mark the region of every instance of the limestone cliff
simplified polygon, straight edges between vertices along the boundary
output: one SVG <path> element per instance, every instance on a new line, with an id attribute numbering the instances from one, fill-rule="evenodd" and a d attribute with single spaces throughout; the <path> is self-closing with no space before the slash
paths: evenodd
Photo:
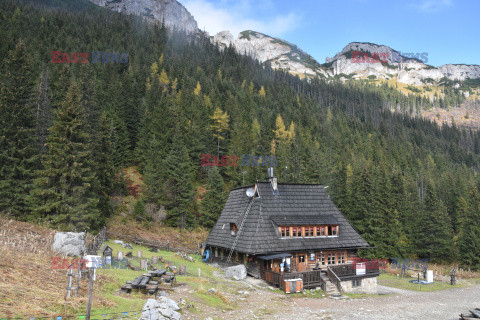
<path id="1" fill-rule="evenodd" d="M 272 67 L 285 70 L 295 74 L 311 76 L 326 75 L 323 69 L 317 61 L 296 46 L 283 40 L 266 35 L 258 32 L 248 30 L 240 33 L 235 39 L 229 31 L 222 31 L 211 38 L 212 42 L 216 43 L 222 48 L 233 45 L 238 53 L 248 55 L 263 63 L 270 63 Z"/>
<path id="2" fill-rule="evenodd" d="M 190 34 L 198 33 L 198 26 L 196 21 L 194 18 L 186 8 L 176 0 L 89 0 L 97 5 L 103 7 L 119 12 L 141 16 L 150 21 L 160 23 L 164 22 L 166 26 L 172 29 L 182 30 Z"/>

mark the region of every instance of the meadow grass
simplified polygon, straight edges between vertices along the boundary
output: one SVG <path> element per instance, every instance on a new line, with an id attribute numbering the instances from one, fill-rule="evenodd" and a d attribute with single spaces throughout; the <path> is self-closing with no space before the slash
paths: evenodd
<path id="1" fill-rule="evenodd" d="M 436 281 L 432 284 L 422 284 L 420 289 L 419 284 L 415 284 L 410 282 L 411 280 L 415 280 L 418 278 L 408 277 L 404 278 L 394 275 L 384 273 L 377 278 L 378 284 L 391 287 L 407 290 L 414 291 L 435 291 L 461 287 L 465 286 L 465 284 L 461 284 L 451 285 L 448 283 Z"/>

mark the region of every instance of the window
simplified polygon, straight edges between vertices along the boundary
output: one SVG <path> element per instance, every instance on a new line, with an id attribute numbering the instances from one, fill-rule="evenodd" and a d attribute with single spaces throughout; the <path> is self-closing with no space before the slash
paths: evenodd
<path id="1" fill-rule="evenodd" d="M 329 236 L 333 237 L 338 236 L 338 226 L 307 226 L 303 227 L 297 226 L 293 227 L 285 226 L 279 226 L 278 231 L 282 238 L 289 237 L 325 237 Z M 231 223 L 231 231 L 233 228 Z M 239 232 L 236 229 L 235 232 Z"/>
<path id="2" fill-rule="evenodd" d="M 328 263 L 329 265 L 331 264 L 335 264 L 335 254 L 333 253 L 328 253 L 327 258 Z"/>
<path id="3" fill-rule="evenodd" d="M 298 255 L 298 261 L 299 263 L 304 262 L 305 262 L 305 256 L 304 255 L 300 255 L 299 257 Z"/>
<path id="4" fill-rule="evenodd" d="M 302 237 L 302 232 L 301 227 L 293 227 L 292 230 L 292 236 L 295 237 Z"/>
<path id="5" fill-rule="evenodd" d="M 231 235 L 234 236 L 236 235 L 238 231 L 237 227 L 235 223 L 230 223 L 230 227 Z"/>
<path id="6" fill-rule="evenodd" d="M 360 287 L 362 283 L 362 280 L 360 279 L 355 279 L 357 280 L 352 280 L 352 287 Z"/>
<path id="7" fill-rule="evenodd" d="M 284 237 L 290 237 L 290 227 L 281 227 L 281 236 Z"/>
<path id="8" fill-rule="evenodd" d="M 305 227 L 305 237 L 313 237 L 314 235 L 314 228 L 313 226 L 311 227 Z"/>
<path id="9" fill-rule="evenodd" d="M 319 226 L 316 228 L 317 232 L 317 237 L 324 236 L 325 236 L 325 227 L 323 226 Z"/>
<path id="10" fill-rule="evenodd" d="M 325 265 L 325 254 L 323 253 L 320 254 L 320 259 L 321 265 Z"/>
<path id="11" fill-rule="evenodd" d="M 345 262 L 345 254 L 343 251 L 342 253 L 338 253 L 337 257 L 339 265 L 340 264 L 344 264 Z"/>
<path id="12" fill-rule="evenodd" d="M 328 226 L 328 236 L 337 236 L 338 234 L 338 226 Z"/>

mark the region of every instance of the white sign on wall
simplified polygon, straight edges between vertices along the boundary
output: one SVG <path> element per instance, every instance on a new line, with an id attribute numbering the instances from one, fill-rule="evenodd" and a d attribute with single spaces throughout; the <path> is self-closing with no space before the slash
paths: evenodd
<path id="1" fill-rule="evenodd" d="M 357 263 L 356 266 L 356 275 L 365 275 L 366 273 L 366 264 L 364 263 Z"/>

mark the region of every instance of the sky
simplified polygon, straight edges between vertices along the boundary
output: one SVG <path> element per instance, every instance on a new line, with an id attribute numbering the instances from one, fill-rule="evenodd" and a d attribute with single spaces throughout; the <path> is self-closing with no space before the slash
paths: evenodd
<path id="1" fill-rule="evenodd" d="M 305 0 L 179 0 L 192 14 L 198 23 L 198 27 L 212 35 L 224 30 L 229 30 L 236 37 L 240 31 L 252 30 L 283 39 L 294 44 L 312 56 L 320 63 L 324 63 L 326 57 L 332 57 L 350 42 L 369 42 L 388 46 L 403 53 L 428 53 L 428 65 L 438 66 L 450 63 L 480 64 L 480 0 L 345 0 L 341 1 Z"/>

